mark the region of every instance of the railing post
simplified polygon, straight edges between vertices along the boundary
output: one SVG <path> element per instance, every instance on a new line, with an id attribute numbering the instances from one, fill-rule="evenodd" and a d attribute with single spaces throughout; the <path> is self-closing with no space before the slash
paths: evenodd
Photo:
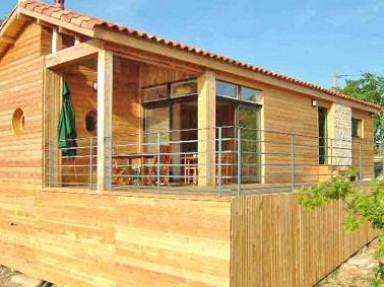
<path id="1" fill-rule="evenodd" d="M 359 180 L 360 184 L 360 187 L 363 187 L 363 175 L 364 177 L 363 170 L 363 149 L 361 141 L 360 144 L 360 151 L 359 166 L 360 182 Z"/>
<path id="2" fill-rule="evenodd" d="M 91 191 L 93 188 L 93 139 L 91 136 L 90 141 L 89 158 L 89 163 L 90 161 L 89 168 L 89 187 Z"/>
<path id="3" fill-rule="evenodd" d="M 291 134 L 291 188 L 292 192 L 294 191 L 295 187 L 295 135 L 293 134 Z"/>
<path id="4" fill-rule="evenodd" d="M 219 196 L 222 196 L 222 127 L 219 127 L 218 130 L 218 168 L 218 186 Z"/>
<path id="5" fill-rule="evenodd" d="M 105 164 L 106 164 L 105 171 L 106 169 L 105 176 L 105 184 L 106 190 L 112 190 L 112 180 L 113 174 L 112 165 L 113 155 L 112 138 L 110 137 L 106 137 L 105 140 L 105 147 L 107 150 Z"/>
<path id="6" fill-rule="evenodd" d="M 237 138 L 237 146 L 238 150 L 237 159 L 237 191 L 238 195 L 241 195 L 241 178 L 242 168 L 241 166 L 242 162 L 241 155 L 242 151 L 241 142 L 241 129 L 242 128 L 238 127 Z"/>
<path id="7" fill-rule="evenodd" d="M 160 162 L 161 158 L 160 151 L 160 140 L 161 134 L 159 133 L 157 133 L 157 187 L 159 194 L 160 192 L 160 184 L 161 178 L 160 173 L 161 169 Z"/>

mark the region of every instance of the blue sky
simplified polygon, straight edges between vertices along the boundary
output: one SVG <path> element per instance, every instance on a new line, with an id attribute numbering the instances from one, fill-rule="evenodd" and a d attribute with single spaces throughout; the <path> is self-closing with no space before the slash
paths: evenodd
<path id="1" fill-rule="evenodd" d="M 199 0 L 191 1 L 169 0 L 65 0 L 68 8 L 106 19 L 173 40 L 188 44 L 308 81 L 328 87 L 332 85 L 332 73 L 345 74 L 359 74 L 368 71 L 384 75 L 384 61 L 381 52 L 384 48 L 384 0 L 236 0 Z M 16 0 L 1 0 L 0 15 L 5 16 L 16 2 Z"/>

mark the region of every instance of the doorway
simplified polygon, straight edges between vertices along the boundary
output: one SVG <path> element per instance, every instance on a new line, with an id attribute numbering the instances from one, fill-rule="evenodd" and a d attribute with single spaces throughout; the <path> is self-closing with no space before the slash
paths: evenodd
<path id="1" fill-rule="evenodd" d="M 261 106 L 243 103 L 239 101 L 235 101 L 230 99 L 218 97 L 216 104 L 216 123 L 217 127 L 222 127 L 222 174 L 224 183 L 237 183 L 237 165 L 239 145 L 237 138 L 240 127 L 241 129 L 241 180 L 242 183 L 257 183 L 261 182 L 261 149 L 260 134 Z"/>

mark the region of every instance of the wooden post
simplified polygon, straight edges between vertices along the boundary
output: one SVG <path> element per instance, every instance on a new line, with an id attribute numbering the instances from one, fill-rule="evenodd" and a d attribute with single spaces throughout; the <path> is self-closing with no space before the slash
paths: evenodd
<path id="1" fill-rule="evenodd" d="M 45 69 L 44 86 L 44 135 L 43 133 L 44 140 L 44 144 L 48 146 L 51 145 L 50 154 L 46 154 L 45 157 L 49 157 L 47 162 L 47 158 L 43 159 L 46 175 L 45 174 L 46 184 L 50 182 L 49 187 L 61 187 L 62 175 L 61 168 L 62 162 L 61 153 L 58 149 L 58 129 L 59 117 L 61 112 L 62 102 L 62 75 L 49 69 Z M 48 180 L 48 175 L 51 180 Z"/>
<path id="2" fill-rule="evenodd" d="M 215 73 L 211 71 L 207 71 L 198 78 L 198 129 L 199 127 L 198 136 L 198 169 L 199 173 L 198 184 L 200 186 L 211 186 L 215 185 L 216 164 L 215 160 L 216 146 L 215 142 L 216 132 L 216 86 Z"/>
<path id="3" fill-rule="evenodd" d="M 62 37 L 58 30 L 58 28 L 54 27 L 52 33 L 52 44 L 51 53 L 53 54 L 57 52 L 62 49 Z"/>
<path id="4" fill-rule="evenodd" d="M 97 131 L 97 149 L 98 153 L 97 155 L 98 171 L 97 188 L 98 192 L 111 188 L 111 160 L 112 128 L 112 108 L 113 86 L 113 55 L 110 51 L 101 50 L 98 55 L 98 100 L 97 104 L 98 108 Z"/>

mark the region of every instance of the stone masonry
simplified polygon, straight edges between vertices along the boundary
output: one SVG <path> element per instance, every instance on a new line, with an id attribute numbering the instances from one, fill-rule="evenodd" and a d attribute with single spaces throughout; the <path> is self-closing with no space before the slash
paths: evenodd
<path id="1" fill-rule="evenodd" d="M 351 123 L 352 116 L 352 112 L 351 107 L 336 103 L 335 102 L 332 106 L 329 116 L 329 121 L 330 125 L 329 127 L 331 140 L 330 149 L 332 146 L 332 151 L 329 151 L 329 156 L 333 155 L 332 160 L 332 164 L 336 166 L 352 166 L 352 121 Z"/>

